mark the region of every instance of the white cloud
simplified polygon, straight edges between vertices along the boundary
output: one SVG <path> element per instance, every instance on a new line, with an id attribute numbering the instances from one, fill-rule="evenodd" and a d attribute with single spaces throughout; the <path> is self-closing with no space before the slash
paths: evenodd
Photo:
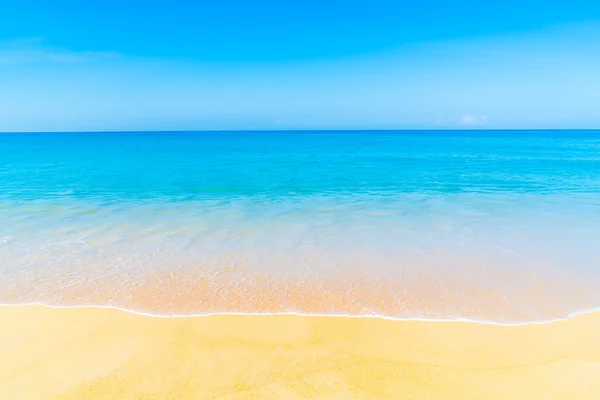
<path id="1" fill-rule="evenodd" d="M 486 123 L 488 121 L 488 117 L 484 115 L 480 116 L 465 115 L 461 120 L 461 125 L 466 126 L 473 126 L 482 125 Z"/>
<path id="2" fill-rule="evenodd" d="M 83 62 L 91 60 L 114 58 L 119 56 L 119 53 L 109 52 L 79 51 L 75 51 L 47 46 L 44 44 L 42 39 L 36 38 L 28 38 L 24 39 L 18 39 L 6 41 L 0 41 L 0 65 L 15 64 L 44 63 L 62 63 Z"/>

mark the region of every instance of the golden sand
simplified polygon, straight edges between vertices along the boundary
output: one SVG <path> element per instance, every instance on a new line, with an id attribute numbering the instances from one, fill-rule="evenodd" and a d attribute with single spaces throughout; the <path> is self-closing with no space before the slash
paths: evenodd
<path id="1" fill-rule="evenodd" d="M 600 399 L 600 313 L 581 314 L 568 320 L 539 325 L 501 326 L 462 322 L 391 321 L 382 319 L 277 315 L 222 315 L 182 318 L 155 318 L 113 309 L 84 308 L 76 309 L 53 309 L 41 306 L 0 307 L 0 399 L 363 399 L 528 399 Z"/>

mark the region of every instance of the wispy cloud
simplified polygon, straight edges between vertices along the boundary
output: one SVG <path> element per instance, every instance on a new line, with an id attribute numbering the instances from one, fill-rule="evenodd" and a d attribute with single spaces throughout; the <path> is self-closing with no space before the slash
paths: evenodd
<path id="1" fill-rule="evenodd" d="M 488 122 L 488 117 L 484 115 L 480 116 L 465 115 L 461 120 L 460 124 L 463 126 L 473 126 L 482 125 Z"/>
<path id="2" fill-rule="evenodd" d="M 119 53 L 111 52 L 83 51 L 77 51 L 49 46 L 44 43 L 43 39 L 37 38 L 27 38 L 5 41 L 0 41 L 0 65 L 14 65 L 34 63 L 65 63 L 84 62 L 92 60 L 107 59 L 119 57 Z"/>

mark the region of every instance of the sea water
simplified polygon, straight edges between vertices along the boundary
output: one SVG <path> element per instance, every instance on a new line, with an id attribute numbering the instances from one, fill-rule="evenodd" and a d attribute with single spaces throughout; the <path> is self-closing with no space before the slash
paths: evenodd
<path id="1" fill-rule="evenodd" d="M 299 132 L 262 132 L 0 133 L 0 303 L 31 303 L 112 306 L 163 315 L 232 312 L 292 312 L 322 314 L 373 315 L 401 318 L 465 318 L 485 321 L 512 322 L 549 320 L 600 306 L 600 131 L 321 131 Z"/>

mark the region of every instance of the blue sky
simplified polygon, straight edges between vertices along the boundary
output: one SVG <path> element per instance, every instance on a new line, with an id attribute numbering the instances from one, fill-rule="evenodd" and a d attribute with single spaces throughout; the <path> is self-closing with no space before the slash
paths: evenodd
<path id="1" fill-rule="evenodd" d="M 101 2 L 8 0 L 0 4 L 0 131 L 261 129 L 411 129 L 600 128 L 600 1 L 543 2 L 538 0 L 493 2 L 469 1 L 253 1 L 105 1 Z"/>

